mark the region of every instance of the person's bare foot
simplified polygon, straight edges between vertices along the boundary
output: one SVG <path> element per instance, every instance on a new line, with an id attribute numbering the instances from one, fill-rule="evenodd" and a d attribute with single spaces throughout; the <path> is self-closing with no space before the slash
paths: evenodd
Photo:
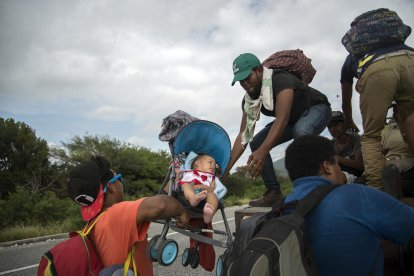
<path id="1" fill-rule="evenodd" d="M 203 200 L 207 197 L 207 191 L 205 190 L 201 191 L 200 193 L 196 194 L 195 195 L 190 201 L 190 205 L 193 207 L 195 207 Z"/>
<path id="2" fill-rule="evenodd" d="M 214 215 L 214 208 L 211 204 L 207 203 L 206 203 L 203 209 L 203 218 L 205 223 L 207 224 L 211 223 L 212 219 Z"/>

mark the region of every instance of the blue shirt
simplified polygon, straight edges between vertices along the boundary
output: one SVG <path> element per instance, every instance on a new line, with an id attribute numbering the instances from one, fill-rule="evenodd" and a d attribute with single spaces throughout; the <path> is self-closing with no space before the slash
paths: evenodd
<path id="1" fill-rule="evenodd" d="M 375 275 L 383 275 L 383 254 L 380 244 L 380 239 L 386 239 L 401 245 L 406 244 L 414 235 L 414 209 L 401 203 L 385 193 L 359 184 L 348 184 L 337 188 L 327 195 L 325 199 L 307 215 L 305 224 L 307 236 L 321 275 L 366 275 L 373 269 Z M 293 182 L 293 192 L 286 197 L 286 202 L 302 198 L 319 185 L 331 185 L 330 181 L 322 177 L 316 176 L 299 178 Z"/>

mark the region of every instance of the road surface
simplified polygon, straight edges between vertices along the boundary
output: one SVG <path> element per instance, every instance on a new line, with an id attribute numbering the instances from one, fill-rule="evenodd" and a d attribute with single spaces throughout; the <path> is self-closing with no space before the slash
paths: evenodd
<path id="1" fill-rule="evenodd" d="M 56 244 L 64 240 L 62 239 L 54 239 L 33 243 L 9 246 L 7 247 L 0 247 L 0 275 L 17 276 L 36 275 L 38 262 L 43 254 Z M 204 271 L 200 266 L 196 269 L 193 269 L 189 266 L 184 268 L 181 264 L 181 256 L 183 251 L 189 244 L 189 238 L 186 236 L 170 230 L 167 237 L 177 241 L 179 248 L 178 256 L 174 263 L 170 266 L 164 267 L 154 262 L 154 274 L 157 275 L 215 275 L 215 271 L 211 272 Z M 243 208 L 244 206 L 225 207 L 225 211 L 231 232 L 234 232 L 235 225 L 234 222 L 234 214 L 235 210 Z M 220 212 L 217 212 L 213 220 L 213 225 L 214 229 L 225 231 L 224 224 Z M 148 232 L 149 239 L 156 234 L 160 234 L 163 226 L 162 224 L 152 223 Z M 216 260 L 226 249 L 215 247 L 216 255 Z M 215 235 L 215 239 L 225 240 L 225 236 Z"/>

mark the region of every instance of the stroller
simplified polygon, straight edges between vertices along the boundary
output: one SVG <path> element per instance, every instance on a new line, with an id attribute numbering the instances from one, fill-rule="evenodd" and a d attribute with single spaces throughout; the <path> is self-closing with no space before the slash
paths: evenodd
<path id="1" fill-rule="evenodd" d="M 227 133 L 218 125 L 212 122 L 203 120 L 198 120 L 192 116 L 192 121 L 176 131 L 178 134 L 174 137 L 169 137 L 169 142 L 172 158 L 167 175 L 160 190 L 160 194 L 166 194 L 167 190 L 169 195 L 174 197 L 186 207 L 190 214 L 191 220 L 196 219 L 200 219 L 203 215 L 202 210 L 197 207 L 191 207 L 185 199 L 183 193 L 177 189 L 176 181 L 179 176 L 176 169 L 180 168 L 181 172 L 189 162 L 188 158 L 194 153 L 201 153 L 210 155 L 215 159 L 218 166 L 216 173 L 223 174 L 226 168 L 230 158 L 231 145 Z M 221 213 L 226 231 L 214 230 L 211 224 L 208 226 L 203 223 L 200 227 L 191 227 L 187 229 L 178 228 L 171 219 L 163 220 L 158 220 L 155 222 L 164 224 L 161 234 L 154 236 L 149 242 L 147 250 L 147 256 L 154 262 L 156 261 L 164 266 L 171 265 L 175 260 L 178 254 L 178 244 L 173 239 L 165 239 L 170 228 L 175 231 L 189 237 L 195 241 L 195 245 L 190 248 L 186 248 L 182 255 L 182 266 L 190 265 L 193 269 L 197 267 L 200 261 L 199 250 L 200 243 L 225 248 L 231 246 L 233 242 L 232 234 L 225 215 L 223 202 L 220 198 L 218 208 Z M 206 233 L 225 236 L 227 240 L 216 240 L 211 237 L 206 237 Z M 217 261 L 216 273 L 221 273 L 222 257 L 220 256 Z M 223 193 L 223 186 L 217 185 L 218 193 Z"/>

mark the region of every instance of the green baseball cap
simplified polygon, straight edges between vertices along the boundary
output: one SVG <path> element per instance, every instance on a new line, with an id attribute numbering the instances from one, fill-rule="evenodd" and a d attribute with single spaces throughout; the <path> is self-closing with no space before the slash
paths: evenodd
<path id="1" fill-rule="evenodd" d="M 235 82 L 243 80 L 247 78 L 250 74 L 253 68 L 257 67 L 261 64 L 259 59 L 254 55 L 250 53 L 246 53 L 239 55 L 233 62 L 233 71 L 234 77 L 231 85 L 233 86 Z"/>

